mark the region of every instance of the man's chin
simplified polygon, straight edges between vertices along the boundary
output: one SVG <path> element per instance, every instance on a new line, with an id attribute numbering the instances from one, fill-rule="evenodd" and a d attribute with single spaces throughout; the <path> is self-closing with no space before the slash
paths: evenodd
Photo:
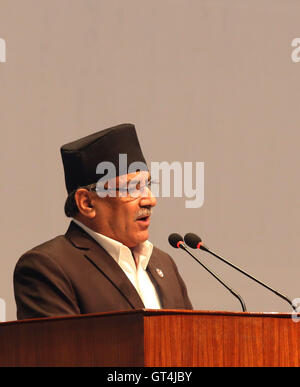
<path id="1" fill-rule="evenodd" d="M 146 241 L 147 239 L 148 241 L 149 234 L 148 230 L 146 230 L 142 232 L 137 233 L 139 234 L 132 238 L 132 239 L 127 241 L 127 243 L 124 243 L 127 247 L 132 248 L 133 248 Z"/>

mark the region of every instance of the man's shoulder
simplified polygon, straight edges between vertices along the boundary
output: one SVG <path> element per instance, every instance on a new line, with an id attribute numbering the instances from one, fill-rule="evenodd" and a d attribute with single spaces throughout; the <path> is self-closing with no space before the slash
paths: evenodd
<path id="1" fill-rule="evenodd" d="M 59 235 L 55 237 L 32 248 L 26 251 L 19 259 L 16 266 L 26 263 L 30 261 L 39 259 L 42 260 L 46 258 L 51 260 L 51 258 L 56 259 L 63 255 L 67 250 L 71 248 L 71 245 L 65 235 Z"/>
<path id="2" fill-rule="evenodd" d="M 69 243 L 65 235 L 59 235 L 55 237 L 36 246 L 25 252 L 24 255 L 25 255 L 32 252 L 39 252 L 41 253 L 50 252 L 57 249 L 63 247 Z"/>
<path id="3" fill-rule="evenodd" d="M 77 241 L 81 242 L 83 240 L 85 241 L 90 239 L 88 235 L 81 229 L 72 222 L 71 222 L 67 231 L 64 235 L 59 235 L 32 248 L 24 253 L 20 258 L 17 265 L 23 262 L 38 259 L 42 260 L 46 258 L 57 262 L 66 260 L 65 257 L 75 256 L 77 252 L 80 253 L 80 245 L 78 250 L 77 247 Z"/>

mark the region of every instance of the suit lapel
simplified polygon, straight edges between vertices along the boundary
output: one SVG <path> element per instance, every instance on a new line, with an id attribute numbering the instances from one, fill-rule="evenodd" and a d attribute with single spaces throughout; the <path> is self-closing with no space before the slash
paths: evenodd
<path id="1" fill-rule="evenodd" d="M 161 307 L 164 308 L 168 305 L 172 305 L 172 301 L 173 300 L 169 299 L 169 295 L 173 294 L 170 291 L 170 282 L 167 281 L 165 277 L 165 273 L 161 270 L 161 266 L 159 258 L 157 255 L 157 253 L 154 248 L 150 260 L 147 267 L 147 271 L 150 275 L 152 279 L 152 281 L 155 286 L 161 302 Z"/>
<path id="2" fill-rule="evenodd" d="M 135 288 L 115 260 L 88 234 L 73 222 L 72 221 L 65 236 L 66 236 L 75 248 L 82 250 L 82 256 L 86 259 L 105 275 L 105 276 L 119 291 L 132 307 L 134 309 L 141 309 L 145 308 L 143 303 Z"/>

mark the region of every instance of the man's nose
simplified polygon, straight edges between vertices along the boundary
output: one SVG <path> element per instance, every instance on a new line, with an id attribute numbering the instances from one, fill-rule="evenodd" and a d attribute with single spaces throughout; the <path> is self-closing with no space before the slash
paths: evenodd
<path id="1" fill-rule="evenodd" d="M 153 194 L 150 188 L 149 187 L 145 187 L 141 196 L 140 201 L 140 205 L 143 206 L 148 206 L 153 207 L 155 206 L 157 202 L 156 198 Z"/>

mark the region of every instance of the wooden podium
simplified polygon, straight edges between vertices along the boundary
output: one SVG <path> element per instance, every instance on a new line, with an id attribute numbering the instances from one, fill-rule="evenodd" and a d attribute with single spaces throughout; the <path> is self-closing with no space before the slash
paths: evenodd
<path id="1" fill-rule="evenodd" d="M 214 312 L 204 311 L 160 310 L 137 310 L 129 311 L 39 319 L 0 323 L 0 366 L 119 366 L 189 367 L 202 366 L 300 366 L 300 326 L 292 320 L 291 314 Z"/>

